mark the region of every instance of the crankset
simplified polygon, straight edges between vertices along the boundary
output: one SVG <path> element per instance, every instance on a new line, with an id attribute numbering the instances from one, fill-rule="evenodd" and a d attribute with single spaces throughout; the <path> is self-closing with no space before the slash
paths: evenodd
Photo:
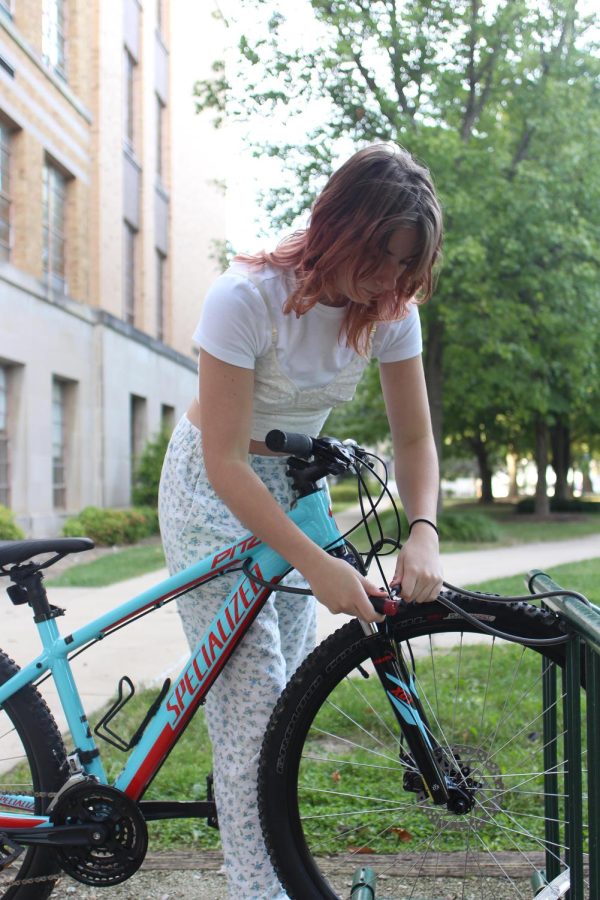
<path id="1" fill-rule="evenodd" d="M 114 788 L 87 779 L 68 788 L 60 794 L 52 810 L 51 819 L 59 832 L 61 826 L 82 826 L 87 829 L 92 828 L 91 841 L 85 844 L 64 845 L 57 848 L 57 856 L 62 869 L 75 879 L 87 885 L 106 886 L 116 885 L 128 879 L 136 872 L 144 860 L 147 848 L 148 838 L 146 822 L 137 805 L 122 792 Z"/>

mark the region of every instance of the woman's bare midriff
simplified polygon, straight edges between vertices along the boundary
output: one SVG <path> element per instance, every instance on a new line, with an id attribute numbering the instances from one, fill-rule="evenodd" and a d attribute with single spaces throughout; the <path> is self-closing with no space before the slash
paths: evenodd
<path id="1" fill-rule="evenodd" d="M 285 456 L 289 454 L 276 453 L 268 449 L 264 442 L 254 440 L 250 440 L 248 452 L 252 454 L 271 456 Z M 201 430 L 200 419 L 200 406 L 197 400 L 194 400 L 188 409 L 186 415 L 190 422 L 199 430 Z"/>

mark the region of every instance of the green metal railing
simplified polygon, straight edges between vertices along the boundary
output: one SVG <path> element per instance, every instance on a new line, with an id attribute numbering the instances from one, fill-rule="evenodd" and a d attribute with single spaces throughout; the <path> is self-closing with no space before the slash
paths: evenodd
<path id="1" fill-rule="evenodd" d="M 543 656 L 542 678 L 544 707 L 545 823 L 546 868 L 532 879 L 532 890 L 536 895 L 561 874 L 562 846 L 568 847 L 566 861 L 569 868 L 570 887 L 567 894 L 568 900 L 600 900 L 600 608 L 566 594 L 543 599 L 543 604 L 566 622 L 570 635 L 566 648 L 566 664 L 561 674 L 561 695 L 563 699 L 563 734 L 566 765 L 564 775 L 564 809 L 561 817 L 558 757 L 558 667 Z M 351 889 L 351 900 L 376 900 L 376 875 L 370 868 L 364 867 L 356 870 Z M 534 569 L 528 576 L 528 588 L 532 595 L 565 590 L 544 573 Z M 583 684 L 586 690 L 587 784 L 583 784 L 581 695 Z M 588 851 L 584 852 L 584 822 L 588 833 Z M 565 834 L 560 833 L 560 821 L 565 821 Z M 583 801 L 587 786 L 587 804 Z"/>
<path id="2" fill-rule="evenodd" d="M 566 647 L 566 663 L 562 677 L 565 755 L 567 762 L 565 774 L 565 806 L 567 861 L 570 871 L 569 900 L 583 900 L 600 897 L 600 608 L 568 595 L 561 595 L 543 600 L 544 605 L 561 617 L 572 633 Z M 556 666 L 545 662 L 543 676 L 544 700 L 544 741 L 547 754 L 545 791 L 547 844 L 545 880 L 550 883 L 559 873 L 558 863 L 560 839 L 558 821 L 558 773 L 556 769 L 557 737 L 557 679 Z M 587 736 L 587 804 L 584 804 L 584 788 L 582 772 L 582 739 L 581 690 L 584 683 L 587 696 L 586 728 Z M 544 573 L 535 570 L 529 573 L 528 587 L 532 594 L 565 590 Z M 585 859 L 583 835 L 586 813 L 587 817 L 589 869 L 587 891 L 584 867 Z"/>

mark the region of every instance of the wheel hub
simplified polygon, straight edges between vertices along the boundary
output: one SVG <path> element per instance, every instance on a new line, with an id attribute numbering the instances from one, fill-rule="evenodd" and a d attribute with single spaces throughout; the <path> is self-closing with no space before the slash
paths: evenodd
<path id="1" fill-rule="evenodd" d="M 77 880 L 87 885 L 108 886 L 118 884 L 128 879 L 138 870 L 146 854 L 148 839 L 146 822 L 136 804 L 122 792 L 114 788 L 88 781 L 69 787 L 58 799 L 52 813 L 52 821 L 55 825 L 72 824 L 91 824 L 97 826 L 92 833 L 92 843 L 88 846 L 69 846 L 58 848 L 57 855 L 63 870 Z"/>

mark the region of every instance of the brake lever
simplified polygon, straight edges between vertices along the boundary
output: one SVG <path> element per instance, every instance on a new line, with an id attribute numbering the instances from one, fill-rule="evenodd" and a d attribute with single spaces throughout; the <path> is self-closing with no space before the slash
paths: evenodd
<path id="1" fill-rule="evenodd" d="M 398 614 L 401 605 L 399 601 L 389 596 L 387 597 L 369 595 L 369 599 L 376 612 L 382 615 L 390 616 L 394 616 Z"/>

